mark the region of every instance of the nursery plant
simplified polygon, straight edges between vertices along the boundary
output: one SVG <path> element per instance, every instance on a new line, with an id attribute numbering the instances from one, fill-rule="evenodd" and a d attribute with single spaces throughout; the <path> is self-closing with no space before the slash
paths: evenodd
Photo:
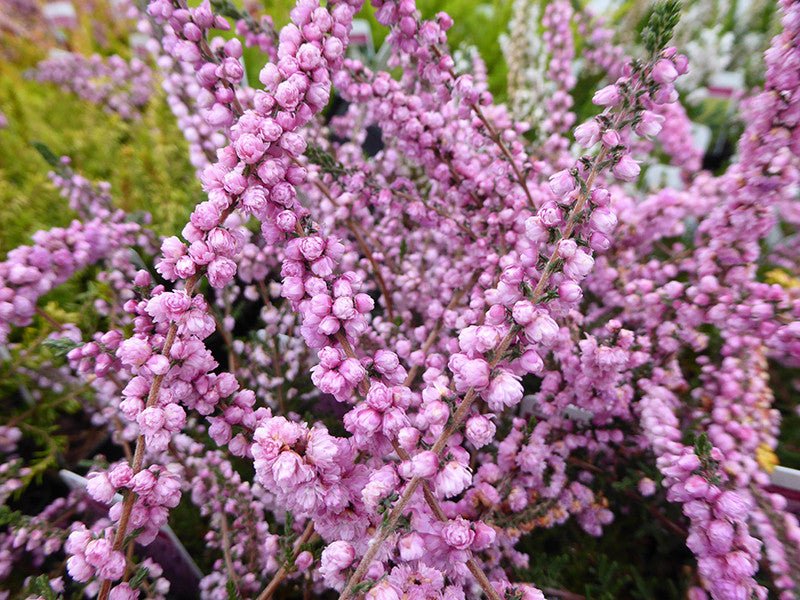
<path id="1" fill-rule="evenodd" d="M 799 467 L 797 393 L 800 358 L 800 1 L 781 0 L 776 7 L 715 2 L 716 14 L 747 16 L 709 24 L 703 3 L 629 3 L 605 15 L 570 0 L 451 3 L 452 17 L 436 3 L 411 0 L 300 0 L 275 11 L 227 0 L 51 3 L 0 0 L 10 17 L 0 31 L 0 179 L 3 260 L 0 264 L 0 598 L 366 598 L 371 600 L 596 598 L 789 599 L 800 597 L 800 537 L 796 494 L 771 480 L 775 467 Z M 717 68 L 741 73 L 742 87 L 721 92 L 701 47 L 728 47 Z M 730 48 L 743 23 L 749 23 L 747 49 Z M 713 145 L 701 145 L 697 124 L 707 127 Z"/>

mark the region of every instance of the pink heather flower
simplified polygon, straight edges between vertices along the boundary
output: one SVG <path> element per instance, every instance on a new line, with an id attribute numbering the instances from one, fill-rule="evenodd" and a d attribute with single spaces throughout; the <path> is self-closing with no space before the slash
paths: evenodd
<path id="1" fill-rule="evenodd" d="M 66 566 L 69 576 L 77 582 L 86 582 L 90 580 L 94 573 L 94 568 L 86 562 L 82 556 L 78 555 L 72 555 L 67 560 Z"/>
<path id="2" fill-rule="evenodd" d="M 383 384 L 377 382 L 372 384 L 365 399 L 367 404 L 374 409 L 382 412 L 385 411 L 392 406 L 393 399 L 390 390 Z"/>
<path id="3" fill-rule="evenodd" d="M 612 169 L 613 172 L 616 177 L 624 181 L 632 181 L 636 179 L 640 172 L 639 164 L 630 155 L 626 154 L 619 159 Z"/>
<path id="4" fill-rule="evenodd" d="M 457 550 L 467 550 L 472 544 L 475 538 L 475 533 L 470 526 L 469 522 L 460 517 L 450 521 L 442 528 L 442 536 L 444 540 L 448 545 Z"/>
<path id="5" fill-rule="evenodd" d="M 539 243 L 544 242 L 549 237 L 548 227 L 542 221 L 541 216 L 538 215 L 530 217 L 525 221 L 525 230 L 526 236 L 532 243 Z"/>
<path id="6" fill-rule="evenodd" d="M 564 263 L 563 270 L 564 274 L 576 281 L 580 281 L 588 275 L 594 264 L 594 259 L 590 254 L 581 249 L 575 252 L 573 256 Z"/>
<path id="7" fill-rule="evenodd" d="M 235 148 L 238 156 L 247 164 L 255 164 L 263 155 L 266 149 L 264 142 L 257 136 L 249 133 L 245 133 L 238 138 L 235 143 Z"/>
<path id="8" fill-rule="evenodd" d="M 412 452 L 417 446 L 421 433 L 417 428 L 411 427 L 402 427 L 397 434 L 397 442 L 408 452 Z"/>
<path id="9" fill-rule="evenodd" d="M 365 597 L 366 600 L 401 600 L 401 596 L 399 591 L 392 583 L 387 580 L 382 580 L 368 591 Z"/>
<path id="10" fill-rule="evenodd" d="M 570 304 L 575 303 L 580 301 L 582 297 L 582 291 L 580 286 L 573 281 L 566 280 L 559 284 L 558 289 L 559 299 L 566 303 Z"/>
<path id="11" fill-rule="evenodd" d="M 332 308 L 332 314 L 341 320 L 348 320 L 354 318 L 356 315 L 356 310 L 352 298 L 348 297 L 338 297 L 334 302 Z"/>
<path id="12" fill-rule="evenodd" d="M 376 352 L 374 359 L 375 368 L 380 372 L 386 374 L 390 373 L 399 367 L 399 360 L 396 354 L 390 351 L 381 349 Z"/>
<path id="13" fill-rule="evenodd" d="M 486 549 L 494 545 L 496 537 L 496 532 L 493 527 L 481 521 L 477 521 L 474 525 L 475 536 L 472 545 L 473 549 L 478 551 Z"/>
<path id="14" fill-rule="evenodd" d="M 665 119 L 663 116 L 650 111 L 644 110 L 638 123 L 634 127 L 636 133 L 642 137 L 651 138 L 659 134 L 662 128 L 662 125 Z"/>
<path id="15" fill-rule="evenodd" d="M 684 489 L 691 497 L 698 498 L 704 497 L 709 488 L 709 484 L 706 479 L 699 475 L 693 475 L 688 478 L 684 484 Z"/>
<path id="16" fill-rule="evenodd" d="M 601 106 L 613 106 L 620 102 L 622 98 L 616 85 L 617 84 L 611 84 L 597 91 L 594 95 L 592 101 L 595 104 Z"/>
<path id="17" fill-rule="evenodd" d="M 523 389 L 519 379 L 517 376 L 507 371 L 501 370 L 498 375 L 493 378 L 489 387 L 488 391 L 482 394 L 491 409 L 496 412 L 502 412 L 505 408 L 514 406 L 519 403 L 523 395 Z"/>
<path id="18" fill-rule="evenodd" d="M 147 408 L 138 415 L 137 420 L 143 434 L 150 437 L 163 428 L 165 422 L 164 409 L 155 406 Z"/>
<path id="19" fill-rule="evenodd" d="M 400 482 L 394 468 L 390 465 L 387 465 L 370 474 L 369 481 L 360 492 L 365 505 L 374 511 L 380 502 L 391 495 L 397 488 Z"/>
<path id="20" fill-rule="evenodd" d="M 735 521 L 745 519 L 750 508 L 750 504 L 744 496 L 738 492 L 734 491 L 724 491 L 717 500 L 715 507 L 715 513 L 721 518 L 727 518 Z"/>
<path id="21" fill-rule="evenodd" d="M 594 118 L 576 127 L 574 133 L 576 141 L 584 147 L 589 148 L 599 141 L 600 133 L 600 127 L 598 123 Z"/>
<path id="22" fill-rule="evenodd" d="M 512 316 L 515 322 L 521 325 L 525 326 L 531 323 L 537 316 L 539 312 L 529 300 L 520 300 L 514 304 L 512 311 Z"/>
<path id="23" fill-rule="evenodd" d="M 426 547 L 423 539 L 418 533 L 412 532 L 401 537 L 398 542 L 398 549 L 402 560 L 408 562 L 422 558 L 426 553 Z"/>
<path id="24" fill-rule="evenodd" d="M 99 502 L 106 504 L 110 503 L 116 493 L 116 489 L 111 483 L 107 474 L 100 472 L 92 472 L 87 477 L 87 485 L 86 489 L 90 496 Z"/>
<path id="25" fill-rule="evenodd" d="M 156 483 L 156 479 L 152 471 L 148 470 L 143 470 L 136 474 L 132 479 L 130 487 L 138 494 L 144 496 L 149 495 Z"/>
<path id="26" fill-rule="evenodd" d="M 151 357 L 146 363 L 147 368 L 155 375 L 162 375 L 166 374 L 170 366 L 169 359 L 161 354 L 158 354 Z"/>
<path id="27" fill-rule="evenodd" d="M 611 129 L 604 131 L 601 137 L 602 142 L 605 147 L 609 148 L 613 148 L 621 144 L 620 135 L 615 131 Z"/>
<path id="28" fill-rule="evenodd" d="M 152 354 L 152 349 L 147 341 L 140 338 L 133 337 L 123 341 L 117 351 L 117 355 L 124 364 L 130 366 L 140 366 L 144 364 Z"/>
<path id="29" fill-rule="evenodd" d="M 137 600 L 139 597 L 139 591 L 132 589 L 128 583 L 120 583 L 112 588 L 109 594 L 109 600 Z"/>
<path id="30" fill-rule="evenodd" d="M 180 241 L 180 239 L 174 236 L 172 236 L 164 239 L 161 246 L 162 253 L 167 260 L 178 260 L 186 251 L 186 247 L 184 243 Z"/>
<path id="31" fill-rule="evenodd" d="M 284 486 L 290 486 L 295 484 L 302 480 L 301 471 L 302 473 L 303 463 L 301 457 L 294 452 L 290 451 L 281 452 L 272 464 L 272 473 L 275 481 Z"/>
<path id="32" fill-rule="evenodd" d="M 113 580 L 121 578 L 124 572 L 125 560 L 121 552 L 114 551 L 110 541 L 103 538 L 90 541 L 86 546 L 85 554 L 86 562 L 93 566 L 98 570 L 98 574 L 101 578 Z"/>
<path id="33" fill-rule="evenodd" d="M 459 494 L 471 484 L 472 480 L 472 475 L 469 468 L 454 460 L 446 463 L 436 476 L 434 482 L 437 493 L 446 498 L 454 497 Z"/>
<path id="34" fill-rule="evenodd" d="M 544 363 L 542 359 L 535 350 L 529 349 L 524 352 L 513 364 L 518 365 L 524 372 L 537 374 L 541 373 L 544 368 Z"/>
<path id="35" fill-rule="evenodd" d="M 208 280 L 212 287 L 221 288 L 230 283 L 236 271 L 236 263 L 230 258 L 220 257 L 213 260 L 208 266 Z"/>
<path id="36" fill-rule="evenodd" d="M 351 565 L 355 557 L 355 551 L 351 544 L 345 541 L 335 541 L 327 546 L 323 551 L 321 555 L 320 566 L 320 573 L 328 580 Z"/>
<path id="37" fill-rule="evenodd" d="M 439 461 L 437 456 L 434 452 L 425 450 L 412 457 L 411 462 L 412 463 L 413 475 L 424 479 L 428 479 L 432 477 L 437 473 L 439 465 Z"/>
<path id="38" fill-rule="evenodd" d="M 562 170 L 552 175 L 549 179 L 550 188 L 558 198 L 562 198 L 574 190 L 578 186 L 575 178 L 569 170 Z"/>
<path id="39" fill-rule="evenodd" d="M 294 109 L 300 101 L 301 97 L 301 93 L 300 91 L 293 82 L 287 80 L 278 84 L 275 94 L 275 99 L 279 105 L 286 109 Z"/>
<path id="40" fill-rule="evenodd" d="M 605 207 L 599 207 L 593 211 L 590 220 L 590 225 L 595 229 L 607 235 L 612 233 L 617 224 L 617 216 L 612 209 Z"/>
<path id="41" fill-rule="evenodd" d="M 573 257 L 578 248 L 577 244 L 574 240 L 570 239 L 565 239 L 558 242 L 557 246 L 558 256 L 563 259 L 567 260 Z"/>
<path id="42" fill-rule="evenodd" d="M 644 478 L 640 479 L 637 485 L 639 492 L 642 496 L 648 497 L 654 495 L 656 491 L 656 486 L 655 482 L 651 478 Z"/>
<path id="43" fill-rule="evenodd" d="M 660 59 L 655 64 L 652 70 L 652 76 L 653 80 L 660 84 L 664 85 L 673 83 L 678 78 L 678 72 L 671 60 L 665 59 Z"/>
<path id="44" fill-rule="evenodd" d="M 460 388 L 459 391 L 473 387 L 479 390 L 486 388 L 489 383 L 489 376 L 490 370 L 489 365 L 484 359 L 472 359 L 464 362 L 460 370 L 460 374 L 462 378 L 463 384 Z"/>
<path id="45" fill-rule="evenodd" d="M 127 487 L 133 476 L 132 468 L 125 462 L 116 465 L 109 471 L 108 476 L 110 484 L 116 488 Z"/>
<path id="46" fill-rule="evenodd" d="M 294 561 L 295 567 L 299 572 L 304 572 L 313 564 L 314 560 L 313 554 L 306 550 L 299 553 Z"/>
<path id="47" fill-rule="evenodd" d="M 727 553 L 731 549 L 735 535 L 735 531 L 732 525 L 727 521 L 719 520 L 715 520 L 708 526 L 707 535 L 712 548 L 716 553 L 721 554 Z"/>
<path id="48" fill-rule="evenodd" d="M 591 200 L 593 204 L 599 207 L 604 207 L 609 205 L 611 200 L 610 192 L 604 188 L 597 188 L 591 192 Z"/>
<path id="49" fill-rule="evenodd" d="M 467 420 L 466 424 L 465 433 L 467 438 L 476 448 L 480 448 L 490 443 L 494 438 L 496 432 L 496 428 L 492 420 L 482 415 L 474 415 Z"/>
<path id="50" fill-rule="evenodd" d="M 537 215 L 545 227 L 553 227 L 559 225 L 563 219 L 563 213 L 556 203 L 552 202 L 547 202 L 541 206 Z"/>
<path id="51" fill-rule="evenodd" d="M 539 310 L 535 316 L 525 328 L 525 335 L 532 343 L 539 343 L 545 346 L 551 346 L 558 332 L 559 328 L 556 322 L 543 310 Z"/>

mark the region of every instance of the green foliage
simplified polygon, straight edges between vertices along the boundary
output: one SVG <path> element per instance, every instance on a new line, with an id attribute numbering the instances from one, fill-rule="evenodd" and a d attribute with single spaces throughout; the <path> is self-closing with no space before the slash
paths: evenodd
<path id="1" fill-rule="evenodd" d="M 133 576 L 129 581 L 130 588 L 136 589 L 144 582 L 149 572 L 145 567 L 139 567 Z"/>
<path id="2" fill-rule="evenodd" d="M 67 338 L 57 338 L 55 339 L 48 339 L 43 342 L 44 346 L 52 349 L 57 356 L 62 357 L 67 355 L 72 350 L 81 346 L 83 343 L 75 342 Z"/>
<path id="3" fill-rule="evenodd" d="M 656 54 L 666 46 L 671 38 L 674 30 L 680 19 L 681 3 L 679 0 L 662 0 L 654 6 L 647 24 L 642 32 L 642 42 L 646 49 L 652 54 Z"/>
<path id="4" fill-rule="evenodd" d="M 590 536 L 574 520 L 550 529 L 535 529 L 518 543 L 517 549 L 530 555 L 530 565 L 525 569 L 518 569 L 516 581 L 535 581 L 539 587 L 572 592 L 593 600 L 614 600 L 621 598 L 640 600 L 682 600 L 690 581 L 687 567 L 694 561 L 682 538 L 670 530 L 647 510 L 647 505 L 653 505 L 652 499 L 643 499 L 625 483 L 609 481 L 607 490 L 610 505 L 615 507 L 615 520 L 603 528 L 602 537 Z M 663 518 L 680 521 L 680 511 L 676 506 L 667 504 Z"/>
<path id="5" fill-rule="evenodd" d="M 39 575 L 32 580 L 29 586 L 28 591 L 32 594 L 46 600 L 57 600 L 62 597 L 61 595 L 56 593 L 51 587 L 47 575 Z"/>
<path id="6" fill-rule="evenodd" d="M 331 174 L 335 177 L 347 174 L 348 172 L 344 165 L 340 162 L 332 155 L 313 143 L 309 143 L 306 149 L 306 155 L 311 163 L 319 166 L 323 172 Z"/>
<path id="7" fill-rule="evenodd" d="M 0 504 L 0 527 L 4 527 L 8 526 L 15 527 L 20 527 L 25 525 L 30 519 L 24 515 L 19 511 L 12 510 L 10 507 L 4 504 Z"/>
<path id="8" fill-rule="evenodd" d="M 42 157 L 51 167 L 56 168 L 59 166 L 59 159 L 46 144 L 36 141 L 32 142 L 33 147 L 37 150 Z"/>
<path id="9" fill-rule="evenodd" d="M 226 589 L 228 600 L 237 600 L 241 597 L 235 583 L 232 579 L 228 579 L 226 583 Z"/>
<path id="10" fill-rule="evenodd" d="M 31 234 L 39 229 L 67 225 L 74 216 L 47 178 L 54 156 L 69 155 L 75 168 L 90 179 L 110 181 L 116 204 L 127 211 L 146 211 L 152 214 L 155 228 L 160 233 L 179 231 L 199 197 L 200 189 L 188 160 L 187 147 L 168 108 L 159 93 L 146 109 L 140 121 L 127 122 L 53 86 L 30 81 L 22 75 L 30 65 L 0 62 L 0 107 L 8 118 L 9 126 L 0 131 L 0 221 L 5 225 L 0 231 L 0 254 L 29 241 Z"/>

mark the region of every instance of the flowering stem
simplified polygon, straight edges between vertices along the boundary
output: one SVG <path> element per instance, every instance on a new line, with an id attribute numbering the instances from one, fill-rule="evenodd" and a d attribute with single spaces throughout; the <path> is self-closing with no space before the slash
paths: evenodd
<path id="1" fill-rule="evenodd" d="M 502 600 L 492 586 L 482 569 L 470 554 L 467 564 L 468 568 L 488 597 L 492 600 Z M 423 493 L 426 501 L 429 506 L 438 520 L 446 523 L 448 519 L 441 506 L 438 500 L 427 481 L 422 481 Z M 357 358 L 355 352 L 343 333 L 340 331 L 336 333 L 336 338 L 342 346 L 346 355 L 351 358 Z M 411 459 L 410 455 L 393 439 L 392 444 L 394 449 L 402 461 L 407 461 Z M 359 390 L 362 396 L 367 394 L 367 385 L 365 380 L 361 380 L 363 385 L 359 385 Z"/>
<path id="2" fill-rule="evenodd" d="M 385 541 L 396 528 L 405 508 L 422 480 L 419 476 L 414 476 L 409 481 L 402 495 L 398 500 L 384 525 L 380 529 L 377 537 L 373 539 L 367 551 L 349 580 L 339 600 L 346 600 L 352 596 L 354 588 L 363 577 L 371 563 Z M 460 429 L 469 414 L 470 409 L 477 395 L 475 388 L 471 386 L 466 393 L 447 426 L 433 445 L 432 451 L 440 456 L 449 438 Z M 589 198 L 592 187 L 599 172 L 599 167 L 605 156 L 605 149 L 601 149 L 596 156 L 582 191 L 574 206 L 562 235 L 564 239 L 571 236 L 584 207 Z M 558 259 L 557 247 L 551 255 L 532 294 L 533 303 L 541 301 L 550 278 L 554 271 L 554 267 Z M 494 369 L 504 357 L 520 330 L 520 325 L 514 324 L 500 343 L 490 364 L 490 369 Z"/>
<path id="3" fill-rule="evenodd" d="M 364 255 L 370 263 L 378 286 L 384 299 L 387 314 L 389 321 L 394 321 L 393 303 L 386 283 L 381 273 L 378 265 L 364 238 L 358 230 L 354 221 L 349 217 L 346 222 L 347 227 L 352 233 L 355 238 L 358 245 Z M 312 181 L 319 190 L 336 206 L 336 203 L 328 186 L 315 177 Z M 292 161 L 299 166 L 303 165 L 296 158 Z"/>
<path id="4" fill-rule="evenodd" d="M 128 490 L 125 496 L 120 517 L 112 546 L 115 551 L 121 551 L 136 496 L 133 491 Z M 140 434 L 137 440 L 131 467 L 134 475 L 142 470 L 145 448 L 145 442 L 144 435 Z M 146 409 L 155 405 L 164 375 L 156 375 L 153 380 L 147 397 Z M 168 357 L 177 334 L 177 323 L 172 321 L 167 332 L 161 354 Z M 112 582 L 106 579 L 102 583 L 98 596 L 98 600 L 107 600 Z M 196 275 L 187 280 L 185 288 L 186 295 L 191 295 L 199 279 Z"/>
<path id="5" fill-rule="evenodd" d="M 490 600 L 501 600 L 500 596 L 491 584 L 486 575 L 470 552 L 466 563 L 469 570 L 485 593 Z M 427 503 L 438 520 L 445 523 L 449 520 L 441 507 L 439 501 L 433 492 L 428 481 L 422 482 L 424 496 Z M 411 460 L 410 455 L 393 440 L 392 444 L 399 457 L 404 461 Z"/>
<path id="6" fill-rule="evenodd" d="M 513 156 L 490 121 L 484 114 L 479 105 L 475 103 L 469 103 L 469 105 L 486 128 L 489 137 L 499 148 L 511 167 L 519 184 L 522 188 L 527 198 L 530 209 L 535 210 L 536 206 L 527 185 L 527 181 L 518 167 Z M 442 52 L 437 46 L 433 46 L 432 49 L 435 56 L 439 59 L 443 58 Z M 453 70 L 449 68 L 449 73 L 455 82 L 457 76 Z"/>

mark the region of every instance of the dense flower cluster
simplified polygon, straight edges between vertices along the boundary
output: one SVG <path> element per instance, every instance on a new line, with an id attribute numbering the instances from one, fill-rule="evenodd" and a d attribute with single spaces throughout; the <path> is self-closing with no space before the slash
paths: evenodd
<path id="1" fill-rule="evenodd" d="M 151 0 L 137 22 L 184 136 L 204 193 L 182 231 L 156 242 L 148 227 L 113 207 L 108 185 L 90 183 L 62 161 L 51 178 L 80 218 L 67 227 L 40 232 L 0 263 L 0 341 L 22 348 L 18 330 L 42 319 L 51 345 L 67 347 L 62 383 L 42 372 L 39 387 L 70 386 L 89 393 L 82 412 L 120 448 L 118 455 L 94 458 L 84 488 L 27 522 L 15 517 L 0 541 L 0 577 L 7 576 L 23 545 L 40 565 L 50 551 L 63 550 L 68 577 L 102 600 L 165 596 L 170 588 L 157 549 L 173 508 L 194 504 L 204 519 L 212 571 L 196 576 L 196 593 L 205 598 L 271 598 L 290 580 L 310 594 L 333 588 L 344 598 L 545 598 L 534 582 L 515 582 L 515 575 L 546 556 L 529 556 L 517 546 L 526 535 L 574 520 L 587 535 L 600 537 L 621 509 L 608 502 L 609 487 L 645 504 L 683 536 L 696 561 L 684 587 L 691 598 L 766 598 L 769 585 L 784 600 L 797 595 L 800 528 L 781 496 L 772 493 L 761 455 L 776 448 L 780 416 L 773 403 L 769 361 L 791 368 L 800 365 L 800 294 L 761 279 L 759 268 L 792 259 L 790 237 L 764 251 L 777 224 L 795 225 L 800 166 L 800 2 L 781 1 L 782 30 L 766 53 L 764 87 L 741 103 L 746 126 L 732 164 L 717 177 L 703 170 L 675 84 L 690 70 L 686 56 L 668 43 L 677 18 L 673 2 L 656 5 L 638 49 L 624 50 L 597 17 L 562 0 L 546 5 L 518 0 L 507 51 L 511 107 L 494 102 L 479 58 L 470 73 L 460 73 L 446 41 L 453 20 L 443 12 L 424 20 L 413 0 L 373 0 L 376 21 L 388 28 L 386 71 L 346 54 L 360 0 L 299 0 L 278 35 L 269 20 L 217 1 L 189 7 L 181 0 Z M 90 332 L 56 322 L 38 301 L 75 274 L 95 265 L 107 295 L 94 306 L 102 324 Z M 0 477 L 1 496 L 21 487 L 20 421 L 0 427 L 0 452 L 10 457 Z M 681 188 L 641 192 L 641 171 L 667 163 L 680 172 Z M 578 125 L 578 77 L 607 75 L 591 98 L 592 110 Z M 245 46 L 266 55 L 257 82 L 246 83 Z M 85 87 L 54 59 L 40 66 L 47 79 Z M 326 122 L 324 114 L 334 92 L 349 104 Z M 363 151 L 369 129 L 381 132 L 378 153 Z M 662 514 L 670 502 L 681 506 L 681 525 Z M 70 58 L 98 70 L 105 62 Z M 92 90 L 90 99 L 120 106 Z M 51 590 L 69 584 L 52 577 Z M 526 37 L 525 20 L 537 21 Z"/>
<path id="2" fill-rule="evenodd" d="M 142 60 L 135 57 L 128 61 L 117 55 L 106 58 L 99 55 L 94 55 L 88 58 L 78 53 L 60 51 L 39 63 L 31 75 L 38 81 L 54 83 L 63 89 L 119 115 L 124 119 L 131 119 L 137 117 L 152 95 L 152 84 L 153 76 L 150 66 Z"/>

